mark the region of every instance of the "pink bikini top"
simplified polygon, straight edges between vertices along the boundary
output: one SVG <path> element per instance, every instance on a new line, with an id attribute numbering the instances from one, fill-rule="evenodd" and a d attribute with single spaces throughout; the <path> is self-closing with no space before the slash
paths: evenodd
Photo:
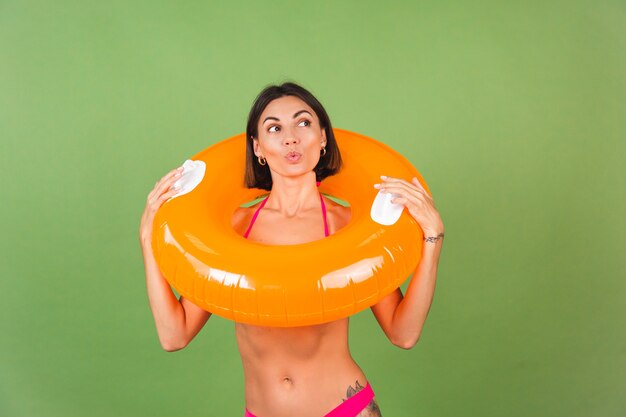
<path id="1" fill-rule="evenodd" d="M 247 239 L 253 225 L 256 220 L 260 210 L 263 208 L 269 196 L 262 201 L 262 202 L 255 212 L 247 230 L 244 236 Z M 320 199 L 323 213 L 324 227 L 325 237 L 329 236 L 327 221 L 327 217 L 325 204 L 321 192 L 320 194 Z"/>

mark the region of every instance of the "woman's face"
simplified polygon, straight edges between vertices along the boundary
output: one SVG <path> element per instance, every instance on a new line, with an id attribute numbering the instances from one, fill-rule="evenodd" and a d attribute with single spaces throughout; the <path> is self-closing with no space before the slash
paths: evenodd
<path id="1" fill-rule="evenodd" d="M 277 173 L 283 176 L 294 176 L 313 171 L 319 160 L 321 148 L 326 146 L 326 138 L 325 131 L 320 125 L 317 115 L 306 103 L 296 96 L 284 96 L 270 102 L 263 111 L 258 123 L 258 138 L 254 138 L 254 147 L 255 155 L 264 157 L 272 172 L 272 176 Z"/>

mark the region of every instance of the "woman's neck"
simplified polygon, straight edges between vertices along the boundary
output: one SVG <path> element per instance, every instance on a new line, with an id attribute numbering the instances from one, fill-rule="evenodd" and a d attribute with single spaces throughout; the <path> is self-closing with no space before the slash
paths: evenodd
<path id="1" fill-rule="evenodd" d="M 273 183 L 271 192 L 265 207 L 281 212 L 286 217 L 293 217 L 303 211 L 319 206 L 319 193 L 317 189 L 315 173 L 311 172 L 305 175 L 294 177 L 285 177 L 274 175 L 272 179 Z"/>

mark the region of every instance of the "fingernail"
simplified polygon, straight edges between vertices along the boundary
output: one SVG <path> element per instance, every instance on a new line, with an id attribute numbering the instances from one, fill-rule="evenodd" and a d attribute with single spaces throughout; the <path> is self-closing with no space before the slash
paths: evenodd
<path id="1" fill-rule="evenodd" d="M 375 189 L 376 188 L 380 188 L 381 186 L 381 185 L 377 183 L 378 184 L 374 184 Z"/>
<path id="2" fill-rule="evenodd" d="M 383 179 L 387 179 L 387 176 L 383 175 L 381 175 L 380 178 Z"/>

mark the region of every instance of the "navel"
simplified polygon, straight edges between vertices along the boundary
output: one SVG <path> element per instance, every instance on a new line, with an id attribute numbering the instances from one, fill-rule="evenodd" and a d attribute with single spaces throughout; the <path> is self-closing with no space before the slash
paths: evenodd
<path id="1" fill-rule="evenodd" d="M 282 380 L 282 384 L 285 388 L 290 389 L 292 388 L 294 384 L 292 378 L 287 376 L 284 376 Z"/>

